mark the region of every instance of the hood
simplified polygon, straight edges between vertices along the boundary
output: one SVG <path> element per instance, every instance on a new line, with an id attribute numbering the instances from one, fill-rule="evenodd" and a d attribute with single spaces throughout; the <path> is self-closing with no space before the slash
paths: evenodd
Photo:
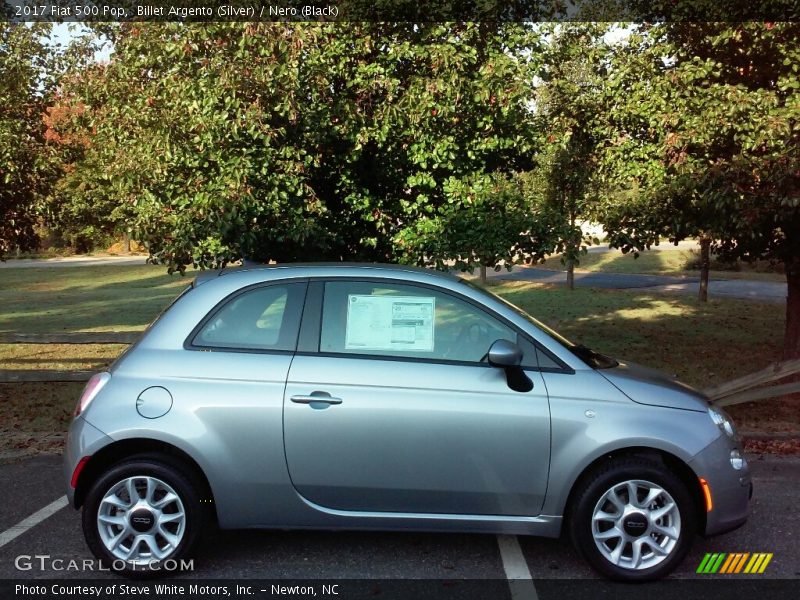
<path id="1" fill-rule="evenodd" d="M 618 366 L 597 371 L 633 401 L 642 404 L 672 408 L 705 412 L 709 405 L 708 399 L 699 391 L 692 387 L 679 381 L 675 377 L 654 369 L 633 363 L 620 361 Z"/>

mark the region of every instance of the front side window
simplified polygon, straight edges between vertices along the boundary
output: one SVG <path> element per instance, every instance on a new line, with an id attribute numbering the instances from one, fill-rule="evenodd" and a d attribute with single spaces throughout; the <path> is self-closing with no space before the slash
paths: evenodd
<path id="1" fill-rule="evenodd" d="M 491 344 L 498 339 L 506 339 L 517 343 L 516 332 L 480 308 L 449 294 L 428 288 L 411 285 L 354 281 L 326 282 L 324 297 L 320 342 L 320 352 L 416 358 L 477 363 L 485 359 Z"/>
<path id="2" fill-rule="evenodd" d="M 287 283 L 256 288 L 237 295 L 224 304 L 205 324 L 192 340 L 192 345 L 209 348 L 218 348 L 293 351 L 296 346 L 300 318 L 306 283 Z"/>

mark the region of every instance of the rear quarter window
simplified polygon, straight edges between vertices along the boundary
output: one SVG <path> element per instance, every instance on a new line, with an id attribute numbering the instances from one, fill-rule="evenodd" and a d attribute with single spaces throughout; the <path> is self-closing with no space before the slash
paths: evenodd
<path id="1" fill-rule="evenodd" d="M 238 294 L 228 300 L 209 317 L 203 323 L 192 339 L 191 346 L 212 349 L 241 349 L 293 351 L 296 346 L 300 317 L 305 289 L 305 283 L 286 283 L 259 287 Z"/>

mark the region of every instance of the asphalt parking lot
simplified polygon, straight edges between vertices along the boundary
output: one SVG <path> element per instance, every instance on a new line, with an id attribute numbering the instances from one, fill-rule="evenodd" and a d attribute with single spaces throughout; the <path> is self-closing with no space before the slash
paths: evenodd
<path id="1" fill-rule="evenodd" d="M 206 579 L 328 579 L 377 580 L 417 579 L 438 580 L 512 580 L 512 586 L 503 585 L 512 598 L 546 597 L 542 590 L 558 589 L 558 580 L 579 581 L 599 579 L 566 540 L 480 535 L 314 531 L 215 531 L 210 534 L 196 556 L 192 577 Z M 755 487 L 751 517 L 742 529 L 711 539 L 696 538 L 691 554 L 669 580 L 676 591 L 675 597 L 687 598 L 681 590 L 681 580 L 732 580 L 745 587 L 757 580 L 800 580 L 800 512 L 797 508 L 800 474 L 800 457 L 750 457 Z M 0 579 L 27 580 L 54 578 L 119 579 L 113 574 L 62 568 L 72 560 L 80 562 L 91 557 L 82 536 L 79 512 L 51 504 L 63 497 L 59 456 L 42 456 L 0 466 Z M 770 552 L 774 555 L 763 575 L 702 576 L 695 572 L 706 552 Z M 40 520 L 30 516 L 50 505 L 52 514 Z M 61 569 L 53 569 L 53 559 L 63 560 Z M 521 578 L 526 585 L 515 590 Z M 641 586 L 624 586 L 631 591 Z M 45 561 L 32 557 L 49 556 Z M 529 574 L 532 585 L 526 583 Z"/>

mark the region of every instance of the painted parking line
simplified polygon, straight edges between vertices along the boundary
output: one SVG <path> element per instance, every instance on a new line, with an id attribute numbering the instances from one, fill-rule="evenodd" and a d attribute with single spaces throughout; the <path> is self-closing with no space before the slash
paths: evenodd
<path id="1" fill-rule="evenodd" d="M 497 539 L 503 566 L 510 587 L 512 600 L 538 600 L 538 596 L 526 561 L 516 536 L 510 535 L 498 535 Z"/>
<path id="2" fill-rule="evenodd" d="M 49 504 L 0 534 L 0 547 L 4 546 L 36 525 L 49 517 L 69 504 L 66 496 L 63 496 Z"/>

